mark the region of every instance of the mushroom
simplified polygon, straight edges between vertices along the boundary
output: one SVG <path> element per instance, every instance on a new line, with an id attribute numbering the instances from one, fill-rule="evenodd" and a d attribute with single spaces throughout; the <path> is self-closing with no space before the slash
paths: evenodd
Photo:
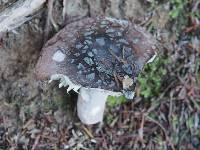
<path id="1" fill-rule="evenodd" d="M 73 90 L 78 93 L 78 98 L 77 107 L 78 115 L 81 121 L 86 124 L 94 124 L 102 121 L 106 101 L 108 96 L 118 96 L 123 95 L 128 99 L 133 99 L 134 95 L 134 90 L 137 76 L 141 71 L 143 67 L 155 54 L 155 42 L 150 34 L 143 29 L 128 21 L 115 19 L 106 17 L 98 17 L 96 18 L 86 18 L 70 24 L 68 25 L 47 42 L 43 48 L 41 56 L 36 66 L 36 74 L 38 79 L 43 80 L 50 78 L 50 82 L 54 80 L 60 80 L 59 87 L 68 87 L 67 92 Z"/>

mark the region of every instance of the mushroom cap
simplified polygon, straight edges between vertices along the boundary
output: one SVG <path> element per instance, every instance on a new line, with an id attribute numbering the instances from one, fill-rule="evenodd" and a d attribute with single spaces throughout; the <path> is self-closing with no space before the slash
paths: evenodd
<path id="1" fill-rule="evenodd" d="M 55 74 L 62 74 L 66 76 L 75 84 L 88 88 L 99 88 L 118 92 L 124 90 L 133 91 L 135 87 L 136 78 L 147 61 L 155 55 L 155 41 L 150 34 L 143 29 L 128 21 L 115 19 L 104 17 L 99 17 L 95 18 L 86 18 L 68 25 L 47 42 L 43 48 L 42 53 L 36 66 L 36 74 L 38 79 L 42 80 L 46 79 Z"/>

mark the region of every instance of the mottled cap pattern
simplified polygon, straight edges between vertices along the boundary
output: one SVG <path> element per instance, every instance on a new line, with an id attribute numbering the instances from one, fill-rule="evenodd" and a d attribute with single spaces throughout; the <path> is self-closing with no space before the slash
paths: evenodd
<path id="1" fill-rule="evenodd" d="M 102 17 L 97 18 L 86 18 L 68 25 L 47 42 L 44 47 L 36 67 L 36 72 L 38 79 L 46 79 L 55 74 L 62 74 L 68 76 L 71 81 L 75 84 L 78 84 L 84 87 L 93 88 L 99 88 L 118 92 L 123 90 L 134 91 L 136 79 L 144 65 L 149 59 L 155 55 L 155 42 L 150 34 L 143 29 L 128 21 Z M 131 80 L 131 84 L 128 86 L 123 86 L 123 79 Z"/>

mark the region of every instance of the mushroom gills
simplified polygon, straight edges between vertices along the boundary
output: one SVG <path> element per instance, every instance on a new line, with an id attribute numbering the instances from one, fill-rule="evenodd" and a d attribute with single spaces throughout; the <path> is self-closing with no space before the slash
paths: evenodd
<path id="1" fill-rule="evenodd" d="M 49 83 L 50 83 L 55 80 L 60 80 L 59 87 L 59 88 L 63 87 L 67 87 L 68 85 L 67 92 L 68 92 L 72 90 L 73 90 L 78 93 L 78 91 L 81 87 L 81 85 L 77 85 L 72 82 L 69 78 L 70 77 L 65 76 L 67 75 L 59 74 L 55 74 L 51 75 L 51 77 Z"/>

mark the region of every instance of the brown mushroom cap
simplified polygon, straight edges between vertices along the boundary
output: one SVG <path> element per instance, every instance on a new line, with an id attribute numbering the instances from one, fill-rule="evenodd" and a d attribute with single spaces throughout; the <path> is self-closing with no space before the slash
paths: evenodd
<path id="1" fill-rule="evenodd" d="M 133 84 L 127 90 L 134 90 L 136 78 L 142 69 L 144 65 L 155 53 L 155 42 L 150 34 L 146 32 L 146 31 L 130 22 L 108 18 L 99 17 L 97 18 L 86 18 L 74 23 L 68 25 L 47 42 L 43 48 L 41 56 L 36 66 L 36 76 L 41 80 L 49 78 L 52 74 L 62 74 L 68 76 L 71 81 L 75 84 L 78 84 L 84 87 L 97 88 L 114 91 L 123 91 L 123 86 L 122 81 L 125 76 L 133 79 Z M 58 60 L 54 59 L 58 56 Z"/>

